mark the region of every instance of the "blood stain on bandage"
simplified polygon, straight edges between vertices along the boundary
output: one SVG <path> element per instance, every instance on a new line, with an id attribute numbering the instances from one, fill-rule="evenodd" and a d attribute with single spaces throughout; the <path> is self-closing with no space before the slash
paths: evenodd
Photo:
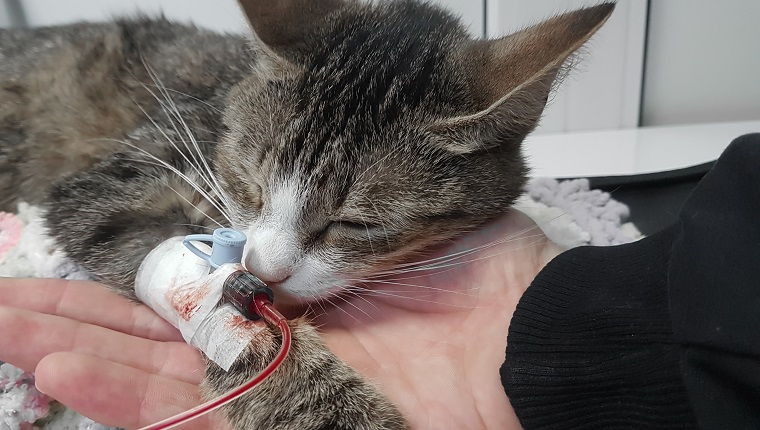
<path id="1" fill-rule="evenodd" d="M 204 284 L 196 289 L 191 290 L 191 289 L 179 287 L 170 289 L 166 294 L 166 299 L 172 306 L 182 319 L 188 322 L 201 306 L 201 302 L 208 294 L 210 290 L 208 284 Z"/>
<path id="2" fill-rule="evenodd" d="M 252 340 L 255 336 L 267 327 L 267 323 L 262 320 L 252 321 L 241 315 L 228 315 L 225 319 L 224 326 L 230 334 L 243 341 L 248 342 Z"/>
<path id="3" fill-rule="evenodd" d="M 259 324 L 255 321 L 250 320 L 242 316 L 238 315 L 234 315 L 226 321 L 226 327 L 232 330 L 239 329 L 246 330 L 250 330 L 258 327 Z"/>

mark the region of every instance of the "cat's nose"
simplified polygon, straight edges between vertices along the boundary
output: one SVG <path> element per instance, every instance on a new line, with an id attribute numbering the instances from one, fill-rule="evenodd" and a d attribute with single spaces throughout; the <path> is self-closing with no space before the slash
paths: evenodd
<path id="1" fill-rule="evenodd" d="M 260 258 L 256 253 L 251 253 L 246 260 L 246 268 L 255 276 L 267 284 L 272 284 L 281 283 L 287 279 L 292 273 L 292 265 L 281 262 L 277 262 Z"/>
<path id="2" fill-rule="evenodd" d="M 250 272 L 266 283 L 281 283 L 292 274 L 298 259 L 298 241 L 283 228 L 261 228 L 249 234 L 250 239 L 246 249 L 245 266 Z"/>

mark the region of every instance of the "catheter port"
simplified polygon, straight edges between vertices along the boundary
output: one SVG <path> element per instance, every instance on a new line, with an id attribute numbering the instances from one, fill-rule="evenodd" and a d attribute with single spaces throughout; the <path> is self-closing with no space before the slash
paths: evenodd
<path id="1" fill-rule="evenodd" d="M 257 320 L 261 318 L 254 300 L 257 295 L 265 294 L 270 304 L 274 302 L 274 296 L 272 291 L 263 281 L 246 271 L 236 271 L 228 276 L 224 283 L 223 290 L 223 297 L 239 311 L 244 316 L 251 320 Z"/>

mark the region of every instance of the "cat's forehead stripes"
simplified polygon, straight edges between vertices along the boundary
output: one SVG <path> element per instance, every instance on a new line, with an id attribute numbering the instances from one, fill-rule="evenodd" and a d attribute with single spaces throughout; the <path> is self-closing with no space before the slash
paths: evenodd
<path id="1" fill-rule="evenodd" d="M 285 164 L 298 165 L 305 171 L 312 171 L 327 159 L 334 163 L 340 157 L 349 165 L 362 155 L 363 145 L 388 131 L 388 127 L 402 119 L 407 114 L 424 105 L 426 111 L 440 109 L 448 103 L 440 95 L 455 92 L 455 88 L 444 77 L 441 70 L 451 50 L 450 45 L 456 41 L 466 37 L 442 12 L 412 3 L 403 3 L 391 8 L 380 8 L 355 15 L 348 11 L 324 36 L 323 43 L 317 45 L 305 61 L 305 70 L 295 91 L 299 96 L 294 116 L 299 119 L 299 126 L 291 130 L 292 134 L 289 138 L 293 145 Z"/>

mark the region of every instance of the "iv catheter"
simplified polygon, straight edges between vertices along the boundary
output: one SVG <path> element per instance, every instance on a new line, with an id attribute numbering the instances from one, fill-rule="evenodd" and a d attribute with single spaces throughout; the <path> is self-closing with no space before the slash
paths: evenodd
<path id="1" fill-rule="evenodd" d="M 171 261 L 166 261 L 166 257 L 181 258 L 176 268 L 190 267 L 197 272 L 195 278 L 205 273 L 207 284 L 194 280 L 199 287 L 208 287 L 211 282 L 218 288 L 218 282 L 222 282 L 220 302 L 232 305 L 237 312 L 249 320 L 263 319 L 270 326 L 280 328 L 282 339 L 280 349 L 274 359 L 258 374 L 242 385 L 219 397 L 187 411 L 145 427 L 139 430 L 162 430 L 172 428 L 218 409 L 245 394 L 274 372 L 285 359 L 290 349 L 291 335 L 287 321 L 273 306 L 273 294 L 266 284 L 246 270 L 239 270 L 246 238 L 244 234 L 232 229 L 216 229 L 213 235 L 191 235 L 184 238 L 180 247 L 177 238 L 168 240 L 151 252 L 140 267 L 136 282 L 136 292 L 140 298 L 176 327 L 184 330 L 183 335 L 188 341 L 195 340 L 199 331 L 207 330 L 209 316 L 204 316 L 200 323 L 190 327 L 191 315 L 178 314 L 180 308 L 157 302 L 157 298 L 168 295 L 156 293 L 156 284 L 165 289 L 167 277 L 172 280 L 181 279 L 183 274 L 159 273 Z M 198 269 L 198 261 L 188 262 L 186 249 L 200 258 L 206 264 Z M 213 243 L 210 253 L 205 252 L 193 244 L 197 241 Z M 232 270 L 230 274 L 223 278 L 211 275 L 221 267 L 223 274 Z M 201 306 L 196 303 L 191 305 L 190 311 L 196 311 Z M 195 347 L 197 342 L 191 342 Z"/>

